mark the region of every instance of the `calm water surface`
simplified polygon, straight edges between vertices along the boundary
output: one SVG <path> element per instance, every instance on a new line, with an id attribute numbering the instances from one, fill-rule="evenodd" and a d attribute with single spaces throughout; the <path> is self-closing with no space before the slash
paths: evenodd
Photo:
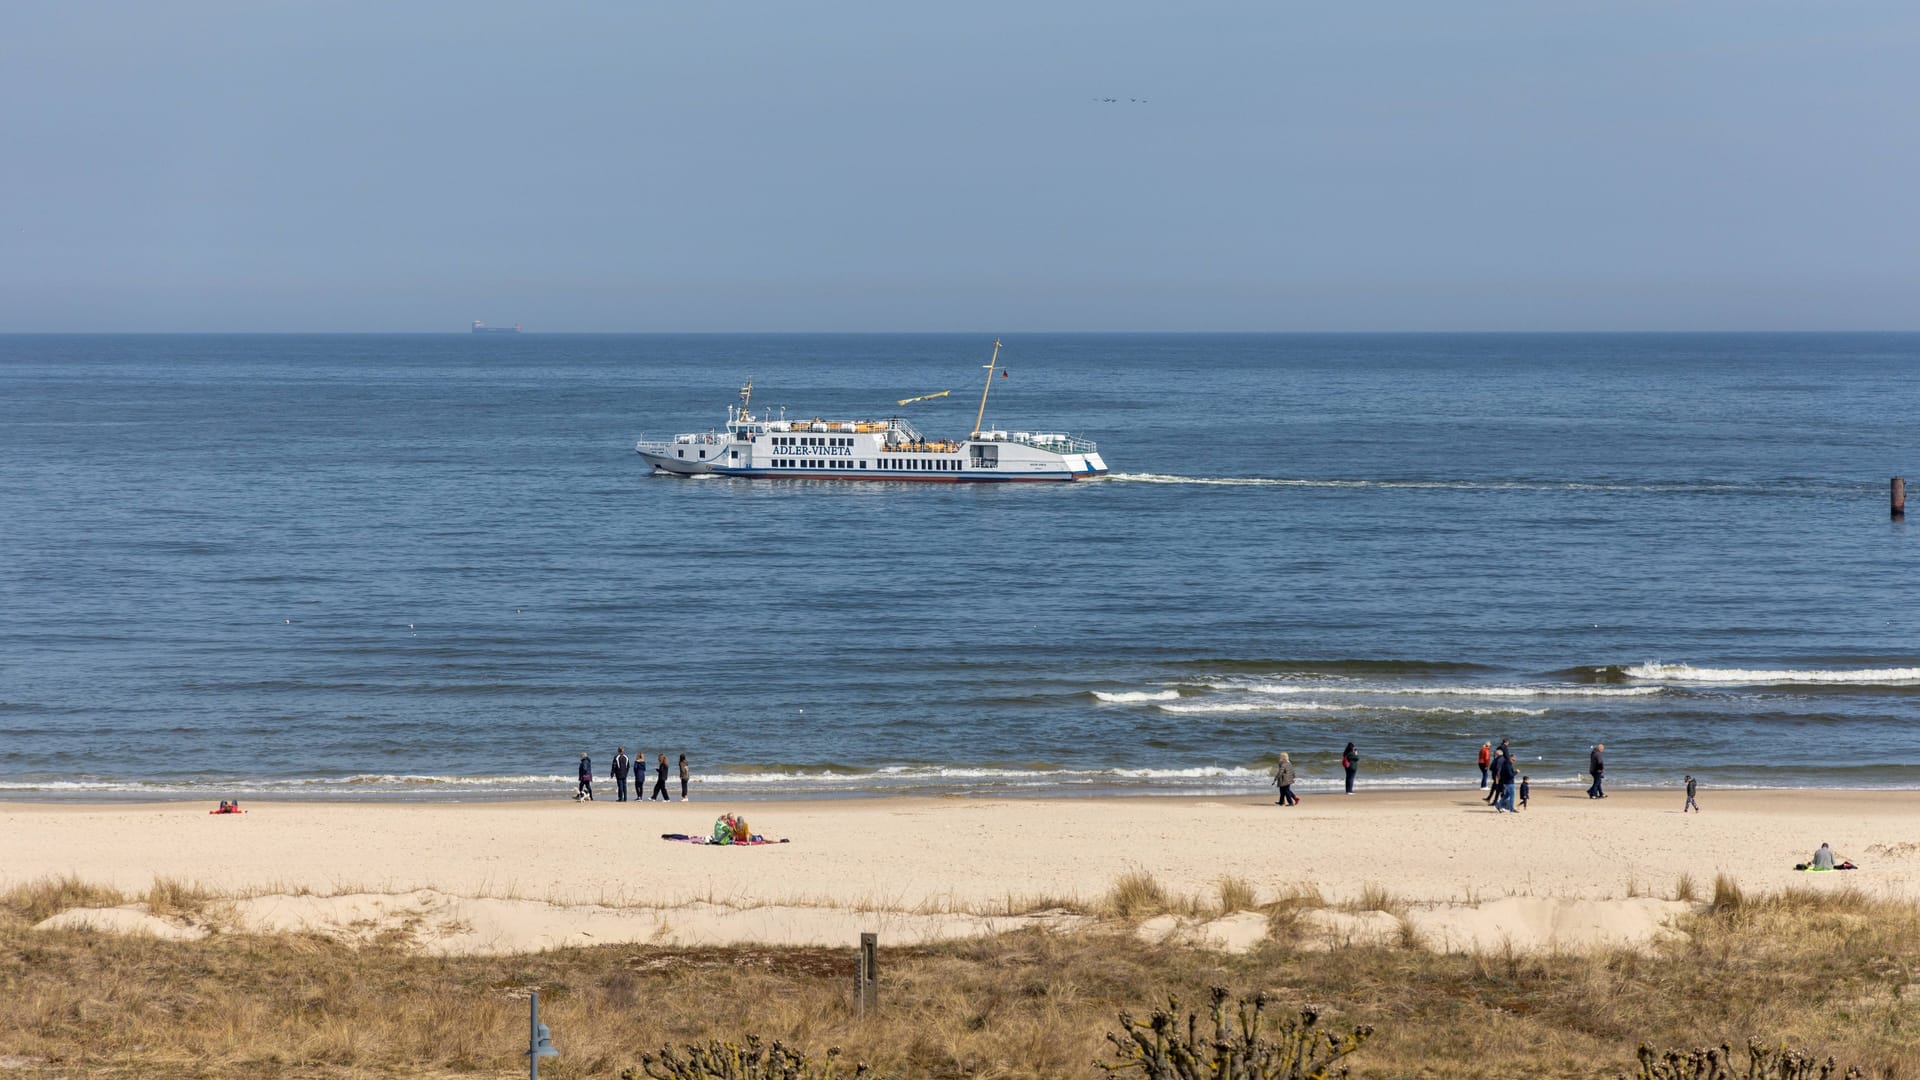
<path id="1" fill-rule="evenodd" d="M 1458 785 L 1482 741 L 1511 737 L 1535 783 L 1573 782 L 1593 741 L 1605 741 L 1616 784 L 1673 784 L 1687 770 L 1711 785 L 1920 786 L 1920 525 L 1888 522 L 1887 477 L 1920 473 L 1920 335 L 1011 335 L 987 413 L 993 427 L 1068 431 L 1096 439 L 1115 475 L 1096 483 L 994 487 L 653 477 L 631 450 L 636 437 L 711 428 L 749 375 L 761 403 L 804 417 L 906 414 L 931 435 L 969 431 L 991 336 L 529 336 L 13 336 L 0 344 L 0 795 L 303 794 L 554 797 L 586 750 L 603 776 L 614 747 L 690 755 L 707 794 L 1258 791 L 1276 751 L 1291 750 L 1311 789 L 1333 785 L 1342 744 L 1360 745 L 1363 785 Z M 897 409 L 894 399 L 946 389 L 953 397 Z"/>

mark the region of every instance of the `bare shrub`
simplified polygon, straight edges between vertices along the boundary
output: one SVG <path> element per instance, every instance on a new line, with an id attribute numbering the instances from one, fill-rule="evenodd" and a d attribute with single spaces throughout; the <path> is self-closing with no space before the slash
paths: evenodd
<path id="1" fill-rule="evenodd" d="M 1170 999 L 1167 1009 L 1156 1009 L 1145 1026 L 1125 1012 L 1119 1018 L 1125 1035 L 1109 1032 L 1105 1038 L 1114 1046 L 1115 1062 L 1098 1064 L 1109 1075 L 1137 1070 L 1145 1080 L 1197 1080 L 1203 1076 L 1242 1080 L 1321 1080 L 1350 1074 L 1341 1060 L 1358 1049 L 1374 1034 L 1371 1027 L 1361 1025 L 1344 1035 L 1318 1029 L 1319 1012 L 1307 1007 L 1288 1019 L 1270 1039 L 1264 1030 L 1265 994 L 1239 999 L 1231 1017 L 1226 1004 L 1229 993 L 1222 987 L 1211 988 L 1212 1038 L 1200 1036 L 1197 1013 L 1188 1013 L 1182 1030 L 1178 999 Z"/>
<path id="2" fill-rule="evenodd" d="M 663 1046 L 658 1055 L 642 1055 L 642 1071 L 653 1080 L 832 1080 L 837 1074 L 838 1047 L 828 1048 L 824 1060 L 815 1062 L 802 1053 L 777 1041 L 766 1047 L 758 1035 L 749 1035 L 745 1046 L 729 1042 L 712 1041 L 704 1045 L 688 1044 L 682 1052 Z M 628 1067 L 620 1073 L 621 1080 L 637 1080 L 643 1073 Z M 851 1077 L 863 1077 L 869 1069 L 865 1064 L 858 1064 Z"/>
<path id="3" fill-rule="evenodd" d="M 1638 1050 L 1638 1067 L 1634 1080 L 1828 1080 L 1837 1075 L 1850 1080 L 1864 1076 L 1857 1067 L 1848 1067 L 1842 1074 L 1833 1058 L 1820 1059 L 1803 1051 L 1784 1046 L 1769 1046 L 1750 1038 L 1747 1045 L 1748 1060 L 1744 1071 L 1734 1071 L 1732 1048 L 1724 1043 L 1717 1047 L 1669 1050 L 1657 1053 L 1643 1043 Z"/>

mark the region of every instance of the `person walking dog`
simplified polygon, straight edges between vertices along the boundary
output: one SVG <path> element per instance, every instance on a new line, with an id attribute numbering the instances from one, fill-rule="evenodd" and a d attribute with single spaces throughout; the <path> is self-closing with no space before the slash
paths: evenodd
<path id="1" fill-rule="evenodd" d="M 578 775 L 578 785 L 574 800 L 593 800 L 592 783 L 592 768 L 589 754 L 582 752 L 580 756 Z"/>

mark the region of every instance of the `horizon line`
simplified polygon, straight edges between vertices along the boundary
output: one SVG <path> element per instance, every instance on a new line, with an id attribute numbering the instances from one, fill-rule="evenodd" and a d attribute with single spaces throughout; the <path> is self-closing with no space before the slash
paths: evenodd
<path id="1" fill-rule="evenodd" d="M 982 334 L 1050 336 L 1140 336 L 1163 335 L 1217 336 L 1343 336 L 1538 335 L 1716 335 L 1909 334 L 1920 333 L 1920 328 L 1721 328 L 1689 329 L 1631 328 L 1595 329 L 1573 328 L 1539 329 L 1485 328 L 1475 329 L 1081 329 L 943 330 L 523 330 L 509 334 L 473 334 L 470 329 L 454 330 L 0 330 L 0 337 L 111 336 L 346 336 L 482 337 L 492 340 L 515 337 L 618 336 L 839 336 L 972 336 Z"/>

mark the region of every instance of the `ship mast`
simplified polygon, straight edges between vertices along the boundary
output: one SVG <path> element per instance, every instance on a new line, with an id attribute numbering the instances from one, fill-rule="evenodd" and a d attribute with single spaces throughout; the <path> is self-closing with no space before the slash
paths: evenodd
<path id="1" fill-rule="evenodd" d="M 984 417 L 984 409 L 991 386 L 998 351 L 1001 346 L 1000 340 L 996 339 L 994 343 L 994 350 L 989 364 L 984 366 L 987 372 L 986 381 L 976 422 L 970 438 L 978 438 Z"/>

